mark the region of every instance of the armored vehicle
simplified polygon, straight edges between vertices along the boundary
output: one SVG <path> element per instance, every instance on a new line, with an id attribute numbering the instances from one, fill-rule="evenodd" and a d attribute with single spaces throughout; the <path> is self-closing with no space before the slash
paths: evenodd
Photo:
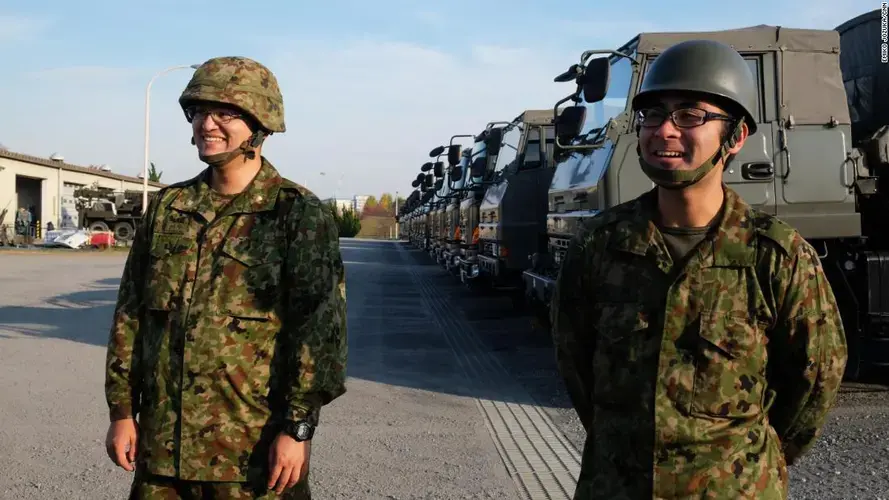
<path id="1" fill-rule="evenodd" d="M 496 163 L 490 181 L 484 182 L 487 186 L 480 208 L 478 261 L 480 273 L 493 288 L 499 289 L 522 290 L 522 271 L 530 267 L 531 255 L 537 251 L 541 235 L 545 235 L 547 208 L 547 194 L 554 171 L 552 167 L 554 132 L 552 110 L 526 110 L 502 128 L 502 141 L 497 150 Z"/>
<path id="2" fill-rule="evenodd" d="M 791 224 L 819 250 L 825 270 L 841 308 L 850 348 L 848 376 L 856 377 L 863 365 L 889 363 L 889 229 L 885 222 L 889 200 L 884 193 L 889 187 L 889 82 L 886 78 L 888 65 L 873 64 L 880 56 L 877 44 L 868 39 L 879 32 L 878 17 L 873 13 L 854 19 L 835 30 L 796 29 L 766 25 L 715 32 L 641 34 L 616 51 L 589 51 L 557 81 L 575 81 L 578 91 L 559 103 L 574 100 L 575 104 L 556 124 L 560 159 L 550 188 L 547 227 L 549 244 L 545 252 L 535 257 L 535 268 L 524 275 L 533 297 L 548 303 L 563 253 L 579 224 L 601 211 L 632 199 L 655 187 L 638 166 L 635 120 L 629 105 L 652 61 L 666 48 L 687 39 L 708 39 L 726 42 L 739 50 L 759 85 L 757 129 L 724 173 L 724 182 L 753 206 Z M 596 53 L 609 55 L 590 59 Z"/>

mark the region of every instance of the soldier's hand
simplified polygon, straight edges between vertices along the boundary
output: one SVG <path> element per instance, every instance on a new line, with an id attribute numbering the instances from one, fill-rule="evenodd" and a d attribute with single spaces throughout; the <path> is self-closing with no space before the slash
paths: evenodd
<path id="1" fill-rule="evenodd" d="M 106 437 L 106 450 L 108 455 L 114 463 L 129 472 L 133 472 L 138 442 L 138 429 L 135 419 L 129 418 L 111 422 Z"/>
<path id="2" fill-rule="evenodd" d="M 311 445 L 310 441 L 299 442 L 281 432 L 272 443 L 269 453 L 269 463 L 270 475 L 268 483 L 268 487 L 275 490 L 280 496 L 286 488 L 291 488 L 307 475 Z"/>

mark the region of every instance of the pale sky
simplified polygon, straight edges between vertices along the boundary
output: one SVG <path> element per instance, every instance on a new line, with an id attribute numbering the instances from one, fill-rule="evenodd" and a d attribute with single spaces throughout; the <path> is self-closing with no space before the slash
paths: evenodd
<path id="1" fill-rule="evenodd" d="M 219 55 L 243 55 L 264 63 L 276 74 L 284 94 L 287 132 L 268 138 L 263 154 L 287 177 L 308 187 L 321 197 L 396 192 L 405 197 L 430 148 L 447 142 L 452 134 L 476 134 L 490 121 L 509 121 L 526 109 L 548 109 L 574 89 L 570 84 L 553 83 L 553 78 L 575 63 L 585 49 L 615 49 L 642 31 L 696 31 L 735 28 L 761 24 L 830 29 L 860 14 L 880 7 L 877 0 L 753 0 L 720 4 L 711 0 L 639 0 L 631 13 L 624 2 L 489 0 L 484 2 L 459 0 L 292 1 L 238 2 L 222 0 L 158 0 L 143 3 L 101 0 L 4 0 L 0 5 L 0 55 L 5 64 L 0 85 L 0 142 L 12 151 L 46 157 L 58 152 L 73 164 L 108 164 L 115 172 L 137 176 L 143 165 L 145 88 L 152 75 L 169 66 L 196 64 Z M 162 182 L 175 182 L 194 176 L 204 167 L 190 143 L 190 128 L 176 102 L 192 70 L 171 71 L 155 81 L 151 94 L 151 158 L 163 172 Z"/>

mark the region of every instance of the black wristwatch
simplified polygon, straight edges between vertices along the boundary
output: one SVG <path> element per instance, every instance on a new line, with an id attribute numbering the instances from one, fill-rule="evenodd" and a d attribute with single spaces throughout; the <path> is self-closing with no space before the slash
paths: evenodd
<path id="1" fill-rule="evenodd" d="M 310 440 L 314 436 L 315 427 L 306 421 L 302 420 L 296 421 L 287 420 L 284 425 L 283 432 L 299 442 Z"/>

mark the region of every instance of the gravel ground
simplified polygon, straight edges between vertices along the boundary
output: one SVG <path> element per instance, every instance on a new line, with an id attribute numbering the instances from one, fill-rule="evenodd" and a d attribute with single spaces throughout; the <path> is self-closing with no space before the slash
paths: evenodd
<path id="1" fill-rule="evenodd" d="M 863 383 L 845 383 L 821 438 L 809 453 L 790 469 L 790 500 L 855 500 L 876 499 L 889 500 L 889 373 L 883 373 Z M 574 411 L 557 371 L 551 344 L 547 332 L 534 329 L 532 318 L 516 313 L 508 299 L 476 292 L 470 294 L 458 280 L 442 269 L 435 282 L 459 308 L 490 347 L 499 353 L 501 361 L 539 404 L 547 409 L 549 415 L 578 450 L 582 449 L 585 433 Z M 428 256 L 418 251 L 413 251 L 419 265 L 435 265 Z"/>

